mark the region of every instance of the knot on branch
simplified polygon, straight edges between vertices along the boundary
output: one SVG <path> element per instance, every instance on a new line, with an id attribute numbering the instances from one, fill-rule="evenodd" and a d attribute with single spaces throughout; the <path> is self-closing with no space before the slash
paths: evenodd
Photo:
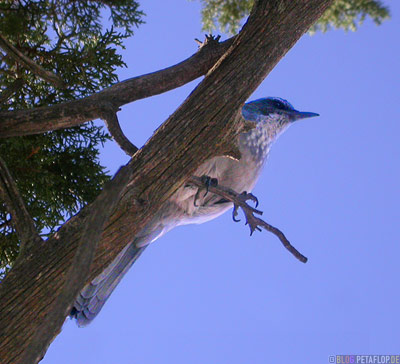
<path id="1" fill-rule="evenodd" d="M 196 38 L 195 39 L 195 40 L 198 45 L 199 49 L 201 49 L 205 47 L 210 47 L 208 48 L 215 46 L 219 44 L 219 41 L 221 37 L 220 35 L 216 36 L 215 36 L 211 34 L 205 34 L 205 39 L 203 42 Z"/>

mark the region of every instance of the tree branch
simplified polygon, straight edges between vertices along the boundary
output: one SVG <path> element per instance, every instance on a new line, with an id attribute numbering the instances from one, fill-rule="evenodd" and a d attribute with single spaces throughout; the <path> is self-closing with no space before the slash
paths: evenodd
<path id="1" fill-rule="evenodd" d="M 21 360 L 22 363 L 37 363 L 42 359 L 54 337 L 59 333 L 63 323 L 70 312 L 75 299 L 87 280 L 95 253 L 97 244 L 100 239 L 104 224 L 107 220 L 118 202 L 121 192 L 129 181 L 130 174 L 127 167 L 121 169 L 117 175 L 115 183 L 108 183 L 96 200 L 90 207 L 91 212 L 88 216 L 87 220 L 84 224 L 82 235 L 72 262 L 65 279 L 65 283 L 60 294 L 56 299 L 39 328 L 30 345 L 25 352 Z"/>
<path id="2" fill-rule="evenodd" d="M 134 101 L 163 93 L 183 85 L 207 73 L 210 69 L 232 44 L 236 36 L 221 43 L 209 42 L 193 55 L 180 63 L 162 70 L 125 80 L 90 96 L 80 99 L 50 106 L 35 108 L 27 110 L 9 111 L 0 112 L 0 137 L 19 136 L 42 133 L 48 131 L 75 126 L 101 117 L 104 106 L 111 102 L 117 108 Z"/>
<path id="3" fill-rule="evenodd" d="M 39 77 L 46 81 L 50 83 L 57 88 L 61 88 L 65 87 L 63 80 L 57 75 L 50 71 L 46 70 L 32 60 L 26 56 L 15 47 L 5 38 L 0 34 L 0 47 L 6 52 L 8 56 L 12 57 L 15 61 L 26 67 Z"/>
<path id="4" fill-rule="evenodd" d="M 25 204 L 20 195 L 16 185 L 3 159 L 0 156 L 0 196 L 5 202 L 9 212 L 12 217 L 12 222 L 15 229 L 20 240 L 20 249 L 21 251 L 32 242 L 41 241 L 39 234 L 35 227 L 34 222 L 27 210 Z"/>
<path id="5" fill-rule="evenodd" d="M 286 249 L 301 262 L 306 263 L 308 259 L 303 255 L 293 246 L 291 244 L 282 231 L 259 218 L 253 215 L 256 214 L 262 215 L 262 211 L 256 209 L 248 205 L 246 201 L 250 199 L 256 202 L 258 206 L 258 200 L 251 194 L 244 193 L 240 194 L 229 188 L 219 185 L 207 185 L 207 190 L 224 198 L 225 199 L 234 203 L 233 218 L 234 222 L 239 222 L 241 220 L 236 220 L 237 212 L 238 207 L 242 208 L 246 218 L 246 225 L 248 224 L 250 228 L 250 236 L 256 230 L 262 231 L 258 228 L 261 227 L 277 236 Z M 199 177 L 193 176 L 186 182 L 203 189 L 205 186 L 204 180 Z"/>
<path id="6" fill-rule="evenodd" d="M 132 156 L 138 151 L 138 148 L 133 144 L 130 141 L 125 135 L 122 130 L 120 126 L 116 112 L 111 104 L 108 109 L 103 111 L 102 119 L 103 119 L 111 135 L 116 142 L 120 147 L 127 155 Z"/>

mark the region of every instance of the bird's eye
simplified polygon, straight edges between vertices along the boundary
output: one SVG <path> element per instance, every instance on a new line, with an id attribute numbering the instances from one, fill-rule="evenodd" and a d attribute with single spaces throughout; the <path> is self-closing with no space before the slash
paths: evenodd
<path id="1" fill-rule="evenodd" d="M 274 107 L 278 108 L 279 109 L 285 109 L 285 105 L 280 101 L 276 100 L 274 102 Z"/>

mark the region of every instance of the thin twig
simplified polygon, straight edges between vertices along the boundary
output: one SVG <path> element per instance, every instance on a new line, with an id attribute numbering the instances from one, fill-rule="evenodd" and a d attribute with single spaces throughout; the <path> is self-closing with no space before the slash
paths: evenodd
<path id="1" fill-rule="evenodd" d="M 116 142 L 121 148 L 124 152 L 130 156 L 133 156 L 139 149 L 133 144 L 130 141 L 124 134 L 120 126 L 118 118 L 116 112 L 111 105 L 109 109 L 104 111 L 102 117 L 111 135 Z"/>
<path id="2" fill-rule="evenodd" d="M 21 363 L 38 363 L 42 358 L 55 335 L 59 332 L 65 319 L 68 315 L 75 299 L 84 285 L 90 272 L 98 241 L 100 240 L 104 224 L 108 219 L 118 202 L 122 191 L 125 187 L 129 180 L 131 172 L 128 167 L 123 167 L 120 171 L 113 184 L 109 182 L 94 203 L 90 208 L 90 212 L 84 226 L 82 235 L 72 262 L 65 279 L 65 284 L 60 294 L 56 299 L 51 310 L 41 324 L 34 338 L 24 354 Z"/>
<path id="3" fill-rule="evenodd" d="M 65 84 L 61 78 L 57 75 L 50 71 L 46 70 L 42 67 L 26 56 L 15 47 L 5 38 L 0 34 L 0 47 L 11 57 L 17 62 L 23 65 L 29 69 L 35 74 L 39 77 L 46 81 L 50 83 L 54 86 L 58 88 L 64 88 Z"/>
<path id="4" fill-rule="evenodd" d="M 14 80 L 12 84 L 1 92 L 0 97 L 0 105 L 1 105 L 7 102 L 8 99 L 15 93 L 23 87 L 24 81 L 22 78 L 18 78 Z"/>
<path id="5" fill-rule="evenodd" d="M 207 185 L 208 191 L 218 195 L 234 203 L 233 217 L 234 221 L 241 221 L 235 219 L 238 207 L 242 208 L 246 218 L 246 224 L 248 224 L 250 228 L 250 235 L 256 230 L 261 231 L 260 227 L 261 227 L 277 236 L 286 249 L 301 262 L 306 263 L 308 259 L 303 255 L 294 247 L 291 244 L 281 230 L 267 223 L 263 220 L 253 215 L 256 214 L 262 215 L 262 211 L 256 209 L 248 205 L 246 201 L 249 200 L 254 200 L 258 205 L 257 199 L 251 194 L 244 193 L 240 194 L 230 189 L 220 185 Z M 205 188 L 204 180 L 199 177 L 193 176 L 188 180 L 188 184 L 192 184 L 200 188 Z"/>
<path id="6" fill-rule="evenodd" d="M 20 240 L 21 251 L 31 242 L 42 240 L 39 235 L 32 218 L 28 212 L 24 202 L 20 195 L 16 185 L 3 159 L 0 156 L 0 197 L 4 200 L 8 210 L 12 218 L 12 222 L 15 229 Z"/>

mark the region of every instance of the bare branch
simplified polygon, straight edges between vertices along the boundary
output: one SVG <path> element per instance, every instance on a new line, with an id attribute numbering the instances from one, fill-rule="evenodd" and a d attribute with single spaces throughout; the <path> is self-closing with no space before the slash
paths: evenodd
<path id="1" fill-rule="evenodd" d="M 24 80 L 21 78 L 16 78 L 10 86 L 2 91 L 0 95 L 0 105 L 4 104 L 10 97 L 20 89 L 21 89 L 24 83 Z"/>
<path id="2" fill-rule="evenodd" d="M 26 208 L 25 204 L 20 195 L 16 185 L 3 159 L 0 156 L 0 196 L 5 202 L 9 212 L 12 217 L 12 222 L 21 243 L 21 251 L 30 243 L 34 241 L 40 241 L 41 239 L 32 219 Z"/>
<path id="3" fill-rule="evenodd" d="M 108 130 L 113 138 L 120 147 L 127 155 L 132 156 L 137 152 L 138 148 L 133 144 L 130 141 L 125 135 L 122 130 L 120 126 L 118 118 L 116 112 L 110 104 L 110 109 L 103 111 L 103 115 L 102 118 L 107 126 Z"/>
<path id="4" fill-rule="evenodd" d="M 109 102 L 118 107 L 137 100 L 160 94 L 181 86 L 205 74 L 230 47 L 236 37 L 233 37 L 221 43 L 210 42 L 207 46 L 202 47 L 192 56 L 178 64 L 162 70 L 125 80 L 90 96 L 81 99 L 58 104 L 51 106 L 35 108 L 27 110 L 7 111 L 0 112 L 0 137 L 6 137 L 36 134 L 58 129 L 76 126 L 101 117 L 102 112 Z"/>
<path id="5" fill-rule="evenodd" d="M 121 192 L 129 181 L 130 174 L 129 169 L 125 167 L 120 169 L 118 175 L 114 184 L 108 183 L 94 203 L 90 208 L 91 212 L 85 222 L 81 238 L 73 260 L 66 276 L 65 283 L 61 292 L 53 304 L 48 314 L 43 321 L 40 326 L 30 345 L 24 353 L 20 363 L 38 363 L 43 357 L 53 339 L 59 332 L 65 320 L 71 310 L 74 300 L 84 285 L 90 272 L 90 268 L 95 254 L 97 244 L 100 239 L 104 224 L 107 220 L 118 202 Z"/>
<path id="6" fill-rule="evenodd" d="M 258 203 L 256 197 L 245 192 L 241 194 L 223 186 L 212 184 L 207 184 L 207 190 L 224 198 L 234 203 L 233 218 L 235 222 L 241 221 L 236 219 L 238 207 L 242 208 L 246 218 L 246 226 L 248 223 L 250 230 L 250 236 L 256 230 L 262 231 L 259 227 L 261 227 L 277 236 L 286 249 L 294 256 L 303 263 L 307 263 L 307 258 L 303 255 L 294 247 L 291 244 L 284 234 L 277 228 L 269 224 L 263 220 L 253 215 L 256 214 L 262 215 L 262 211 L 255 209 L 247 204 L 247 200 L 251 200 L 255 202 L 257 207 Z M 205 183 L 203 178 L 193 176 L 188 180 L 188 184 L 192 184 L 200 188 L 205 188 Z"/>
<path id="7" fill-rule="evenodd" d="M 57 75 L 50 71 L 46 70 L 42 67 L 26 56 L 15 47 L 5 38 L 0 34 L 0 47 L 11 57 L 17 62 L 21 64 L 31 70 L 35 74 L 39 77 L 46 81 L 50 83 L 57 88 L 61 88 L 65 87 L 63 80 Z"/>

